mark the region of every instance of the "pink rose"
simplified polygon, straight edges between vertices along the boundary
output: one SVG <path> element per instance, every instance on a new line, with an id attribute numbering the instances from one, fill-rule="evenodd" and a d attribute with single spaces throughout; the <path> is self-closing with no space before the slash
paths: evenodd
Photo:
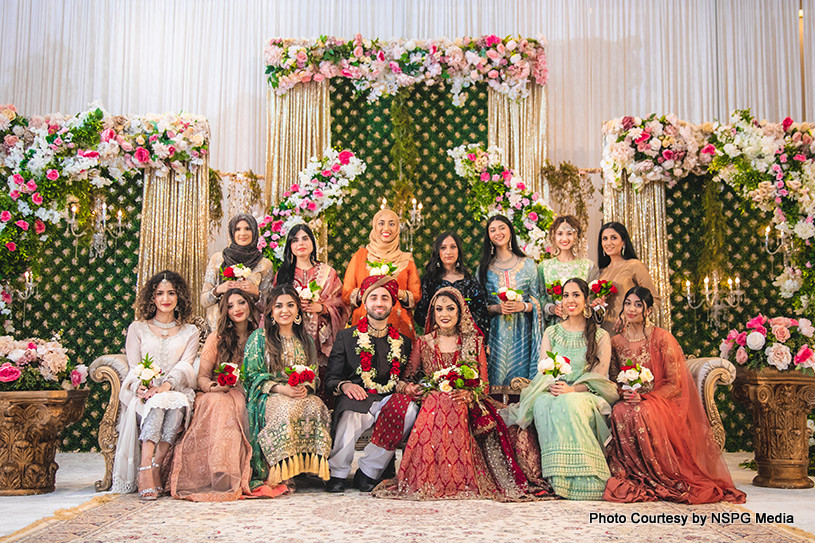
<path id="1" fill-rule="evenodd" d="M 526 190 L 525 184 L 523 182 L 519 182 L 516 184 L 516 188 L 521 191 Z"/>
<path id="2" fill-rule="evenodd" d="M 765 350 L 767 358 L 767 363 L 775 367 L 779 370 L 786 370 L 792 360 L 792 355 L 790 349 L 785 345 L 778 343 L 774 343 Z"/>
<path id="3" fill-rule="evenodd" d="M 475 162 L 477 159 L 477 155 L 474 153 L 471 153 L 467 154 L 468 161 L 469 160 Z"/>
<path id="4" fill-rule="evenodd" d="M 787 341 L 790 337 L 790 333 L 788 328 L 784 326 L 780 325 L 773 325 L 772 330 L 773 334 L 779 342 L 783 343 Z"/>
<path id="5" fill-rule="evenodd" d="M 144 163 L 150 161 L 150 154 L 148 150 L 143 147 L 138 147 L 135 152 L 134 155 L 135 160 L 141 163 Z"/>
<path id="6" fill-rule="evenodd" d="M 746 342 L 747 332 L 741 332 L 735 339 L 736 344 L 740 345 L 741 346 L 745 346 Z"/>
<path id="7" fill-rule="evenodd" d="M 792 325 L 792 319 L 785 317 L 775 317 L 768 320 L 769 324 L 774 327 L 775 326 L 781 326 L 788 327 Z"/>
<path id="8" fill-rule="evenodd" d="M 500 74 L 499 73 L 497 70 L 493 69 L 492 69 L 487 74 L 489 78 L 494 79 L 498 78 Z"/>
<path id="9" fill-rule="evenodd" d="M 39 192 L 33 194 L 31 200 L 32 198 L 33 203 L 40 205 L 43 203 L 43 199 Z"/>
<path id="10" fill-rule="evenodd" d="M 42 234 L 45 230 L 45 225 L 42 220 L 37 219 L 34 224 L 34 228 L 36 233 L 38 234 Z"/>
<path id="11" fill-rule="evenodd" d="M 330 177 L 332 174 L 330 170 L 323 170 L 321 173 L 322 176 L 326 177 Z"/>
<path id="12" fill-rule="evenodd" d="M 716 149 L 714 145 L 712 144 L 708 144 L 701 149 L 701 154 L 705 154 L 714 155 L 716 154 Z"/>
<path id="13" fill-rule="evenodd" d="M 792 124 L 793 124 L 793 120 L 789 117 L 786 117 L 782 122 L 782 127 L 784 131 L 787 131 Z"/>
<path id="14" fill-rule="evenodd" d="M 300 187 L 299 184 L 292 184 L 290 188 L 291 193 L 296 193 L 300 191 Z"/>
<path id="15" fill-rule="evenodd" d="M 320 198 L 324 196 L 324 193 L 320 190 L 319 189 L 315 189 L 312 194 L 314 198 Z"/>
<path id="16" fill-rule="evenodd" d="M 272 223 L 272 231 L 275 232 L 279 232 L 282 230 L 283 222 L 284 221 L 276 221 Z"/>
<path id="17" fill-rule="evenodd" d="M 54 181 L 58 179 L 59 177 L 59 173 L 58 171 L 54 169 L 50 169 L 49 171 L 48 169 L 46 176 L 48 180 Z"/>
<path id="18" fill-rule="evenodd" d="M 624 116 L 621 121 L 622 127 L 626 131 L 631 129 L 634 125 L 634 121 L 633 117 L 629 116 Z"/>
<path id="19" fill-rule="evenodd" d="M 538 214 L 535 212 L 530 212 L 528 216 L 531 221 L 536 222 L 538 221 Z"/>
<path id="20" fill-rule="evenodd" d="M 9 197 L 13 199 L 12 200 L 16 201 L 20 196 L 20 192 L 16 190 L 9 192 Z"/>
<path id="21" fill-rule="evenodd" d="M 21 185 L 25 183 L 25 180 L 22 175 L 18 174 L 14 174 L 12 177 L 13 180 L 16 184 Z"/>
<path id="22" fill-rule="evenodd" d="M 800 333 L 807 337 L 812 337 L 813 334 L 815 334 L 815 327 L 813 327 L 811 321 L 805 318 L 799 319 L 798 329 Z"/>
<path id="23" fill-rule="evenodd" d="M 158 137 L 155 133 L 148 138 L 150 143 L 152 143 L 158 140 Z"/>
<path id="24" fill-rule="evenodd" d="M 11 218 L 11 214 L 9 211 L 5 210 L 5 211 L 0 212 L 0 221 L 4 222 L 8 222 Z"/>
<path id="25" fill-rule="evenodd" d="M 815 352 L 807 345 L 803 345 L 795 356 L 794 361 L 795 365 L 800 365 L 804 367 L 815 368 Z"/>
<path id="26" fill-rule="evenodd" d="M 755 317 L 747 322 L 746 326 L 748 329 L 755 328 L 762 326 L 766 321 L 767 323 L 767 318 L 760 314 Z"/>
<path id="27" fill-rule="evenodd" d="M 133 147 L 131 143 L 126 140 L 125 140 L 120 143 L 121 148 L 126 152 L 129 152 L 133 150 Z"/>
<path id="28" fill-rule="evenodd" d="M 489 181 L 491 177 L 489 173 L 485 171 L 481 173 L 480 179 L 482 182 L 486 182 Z"/>
<path id="29" fill-rule="evenodd" d="M 315 202 L 311 201 L 309 201 L 307 206 L 309 211 L 314 211 L 317 209 L 317 205 Z"/>
<path id="30" fill-rule="evenodd" d="M 799 154 L 794 155 L 793 159 L 800 162 L 805 162 L 806 160 L 806 159 L 805 155 L 799 153 Z"/>
<path id="31" fill-rule="evenodd" d="M 15 222 L 15 225 L 22 229 L 23 231 L 27 231 L 29 227 L 29 223 L 27 221 L 23 220 L 19 220 Z"/>
<path id="32" fill-rule="evenodd" d="M 35 181 L 34 180 L 30 180 L 26 183 L 26 187 L 29 192 L 34 192 L 36 191 L 38 187 Z"/>
<path id="33" fill-rule="evenodd" d="M 9 362 L 5 362 L 0 368 L 0 382 L 11 382 L 15 381 L 20 377 L 22 372 L 17 367 L 13 365 Z"/>
<path id="34" fill-rule="evenodd" d="M 340 171 L 341 167 L 341 164 L 337 163 L 336 163 L 332 165 L 331 169 L 333 172 L 337 172 Z"/>
<path id="35" fill-rule="evenodd" d="M 748 358 L 748 354 L 744 347 L 739 347 L 736 353 L 735 360 L 738 364 L 743 365 L 747 362 Z"/>
<path id="36" fill-rule="evenodd" d="M 639 144 L 647 142 L 650 138 L 650 134 L 646 131 L 643 131 L 639 137 L 635 139 L 635 143 Z"/>
<path id="37" fill-rule="evenodd" d="M 7 134 L 4 139 L 4 143 L 9 146 L 14 146 L 19 141 L 18 137 L 12 134 Z"/>
<path id="38" fill-rule="evenodd" d="M 510 180 L 512 179 L 512 175 L 511 171 L 507 170 L 504 170 L 501 174 L 504 180 Z"/>
<path id="39" fill-rule="evenodd" d="M 12 252 L 16 251 L 16 244 L 13 242 L 7 242 L 5 245 L 8 250 Z"/>
<path id="40" fill-rule="evenodd" d="M 111 140 L 112 139 L 116 139 L 116 134 L 114 130 L 112 129 L 105 129 L 101 134 L 101 138 L 103 142 L 107 142 Z"/>
<path id="41" fill-rule="evenodd" d="M 364 55 L 364 51 L 363 47 L 359 46 L 356 46 L 353 51 L 353 55 L 358 58 L 363 56 Z"/>

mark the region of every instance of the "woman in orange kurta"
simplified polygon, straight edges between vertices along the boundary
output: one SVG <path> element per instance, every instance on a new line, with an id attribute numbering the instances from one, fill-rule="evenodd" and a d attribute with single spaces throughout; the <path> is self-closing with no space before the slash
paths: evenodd
<path id="1" fill-rule="evenodd" d="M 397 270 L 394 276 L 398 284 L 398 298 L 395 302 L 388 321 L 402 334 L 413 340 L 416 336 L 414 329 L 413 310 L 421 295 L 421 281 L 412 254 L 399 250 L 400 234 L 400 222 L 396 213 L 388 209 L 382 209 L 374 217 L 368 245 L 358 250 L 353 256 L 346 271 L 343 282 L 342 297 L 346 304 L 350 304 L 353 309 L 351 324 L 355 325 L 367 312 L 360 302 L 360 286 L 365 278 L 370 275 L 370 267 L 365 262 L 378 263 L 388 262 L 396 266 Z"/>

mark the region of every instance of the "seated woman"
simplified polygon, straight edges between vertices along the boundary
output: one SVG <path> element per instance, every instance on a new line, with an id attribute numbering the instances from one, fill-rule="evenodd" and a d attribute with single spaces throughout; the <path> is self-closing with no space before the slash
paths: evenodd
<path id="1" fill-rule="evenodd" d="M 403 454 L 397 478 L 382 482 L 373 494 L 377 497 L 428 500 L 449 499 L 476 499 L 491 498 L 502 501 L 517 500 L 528 497 L 528 483 L 516 461 L 503 422 L 488 399 L 479 399 L 473 391 L 459 390 L 444 392 L 436 390 L 426 395 Z M 486 359 L 483 337 L 477 328 L 461 293 L 452 287 L 443 287 L 437 291 L 430 304 L 427 329 L 433 330 L 416 341 L 405 376 L 408 380 L 423 375 L 429 377 L 438 370 L 465 363 L 477 370 L 484 383 L 484 397 L 488 392 Z M 402 381 L 396 391 L 418 397 L 422 394 L 420 385 Z"/>
<path id="2" fill-rule="evenodd" d="M 355 325 L 367 314 L 362 299 L 361 284 L 371 273 L 371 267 L 366 263 L 391 263 L 397 270 L 392 274 L 398 285 L 397 297 L 387 322 L 412 341 L 416 337 L 413 320 L 413 309 L 421 294 L 421 283 L 412 253 L 401 251 L 399 247 L 401 226 L 398 215 L 390 209 L 382 209 L 375 214 L 373 221 L 368 244 L 354 252 L 344 276 L 342 294 L 343 301 L 352 308 L 351 325 Z"/>
<path id="3" fill-rule="evenodd" d="M 238 499 L 242 494 L 249 494 L 252 449 L 247 437 L 248 420 L 243 386 L 239 381 L 233 385 L 219 383 L 215 372 L 221 364 L 228 363 L 241 367 L 244 355 L 244 347 L 251 332 L 258 328 L 259 314 L 250 295 L 245 291 L 235 288 L 228 291 L 221 297 L 217 330 L 207 338 L 201 354 L 197 382 L 200 392 L 196 395 L 192 422 L 175 449 L 170 480 L 170 490 L 174 498 L 196 501 L 229 501 Z"/>
<path id="4" fill-rule="evenodd" d="M 329 479 L 328 457 L 332 446 L 330 435 L 330 415 L 324 403 L 315 395 L 317 376 L 314 381 L 291 386 L 285 369 L 294 365 L 315 366 L 317 359 L 315 345 L 305 330 L 298 293 L 289 285 L 280 285 L 270 291 L 266 305 L 264 325 L 249 336 L 244 361 L 245 381 L 248 393 L 249 429 L 253 451 L 251 488 L 256 492 L 263 484 L 273 496 L 281 484 L 285 486 L 284 491 L 293 492 L 295 488 L 292 478 L 302 473 L 314 474 L 325 480 Z"/>
<path id="5" fill-rule="evenodd" d="M 546 328 L 542 344 L 542 357 L 548 351 L 570 359 L 571 371 L 558 380 L 540 372 L 522 392 L 520 402 L 501 411 L 507 424 L 518 424 L 522 429 L 534 422 L 539 440 L 541 452 L 541 473 L 552 485 L 556 494 L 567 499 L 586 500 L 601 500 L 607 480 L 610 476 L 602 445 L 610 434 L 605 418 L 611 411 L 611 405 L 618 400 L 616 388 L 607 378 L 611 352 L 608 333 L 597 327 L 587 303 L 589 292 L 587 282 L 578 278 L 571 278 L 564 284 L 562 305 L 566 321 Z"/>
<path id="6" fill-rule="evenodd" d="M 336 271 L 328 264 L 317 260 L 317 248 L 314 234 L 308 225 L 302 223 L 293 226 L 287 235 L 282 264 L 274 278 L 274 286 L 289 284 L 298 289 L 307 289 L 312 281 L 321 288 L 314 300 L 300 300 L 303 311 L 304 325 L 308 334 L 315 343 L 320 380 L 318 396 L 330 406 L 334 395 L 324 393 L 322 382 L 337 332 L 346 326 L 351 310 L 342 300 L 342 284 Z"/>
<path id="7" fill-rule="evenodd" d="M 614 406 L 611 417 L 612 439 L 606 451 L 612 477 L 607 482 L 603 499 L 614 502 L 630 502 L 663 500 L 691 504 L 722 502 L 744 503 L 746 494 L 736 489 L 713 436 L 698 392 L 686 365 L 681 347 L 668 331 L 649 325 L 648 320 L 653 310 L 654 301 L 649 289 L 634 286 L 624 295 L 622 317 L 625 327 L 623 333 L 612 338 L 612 379 L 629 360 L 651 370 L 654 380 L 645 392 L 622 390 L 623 400 Z"/>
<path id="8" fill-rule="evenodd" d="M 414 315 L 418 327 L 423 331 L 431 308 L 430 301 L 439 289 L 445 287 L 452 287 L 457 289 L 464 298 L 476 324 L 482 333 L 485 339 L 489 337 L 490 316 L 487 311 L 487 297 L 484 288 L 475 276 L 470 273 L 466 266 L 463 251 L 463 244 L 461 238 L 454 232 L 448 231 L 440 234 L 436 239 L 432 247 L 432 252 L 421 280 L 421 298 L 417 304 Z"/>
<path id="9" fill-rule="evenodd" d="M 217 329 L 219 300 L 230 288 L 239 288 L 249 293 L 257 303 L 259 296 L 259 286 L 272 270 L 272 262 L 264 257 L 258 248 L 259 232 L 256 219 L 250 214 L 242 213 L 234 216 L 229 222 L 228 229 L 231 242 L 223 251 L 213 254 L 207 266 L 200 300 L 202 307 L 206 309 L 206 319 L 211 333 Z M 248 278 L 229 280 L 223 276 L 223 269 L 240 264 L 252 271 Z"/>
<path id="10" fill-rule="evenodd" d="M 198 347 L 199 331 L 194 325 L 188 324 L 192 311 L 189 288 L 183 278 L 175 272 L 166 270 L 151 277 L 138 294 L 136 305 L 137 320 L 128 327 L 125 350 L 130 370 L 123 381 L 119 397 L 122 407 L 122 413 L 117 428 L 119 435 L 114 459 L 112 491 L 116 493 L 134 492 L 138 486 L 140 500 L 155 500 L 163 491 L 160 475 L 160 467 L 170 447 L 175 441 L 179 432 L 189 419 L 194 396 L 195 373 L 193 366 Z M 138 368 L 148 356 L 152 361 L 152 367 L 161 370 L 161 374 L 144 385 L 138 374 Z"/>

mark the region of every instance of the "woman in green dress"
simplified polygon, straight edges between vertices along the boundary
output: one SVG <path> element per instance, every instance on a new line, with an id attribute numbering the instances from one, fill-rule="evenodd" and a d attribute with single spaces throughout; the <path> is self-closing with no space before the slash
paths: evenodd
<path id="1" fill-rule="evenodd" d="M 519 403 L 504 409 L 501 413 L 508 425 L 517 424 L 521 429 L 533 422 L 537 431 L 541 452 L 541 475 L 549 480 L 556 494 L 564 498 L 579 500 L 601 500 L 610 474 L 603 451 L 603 445 L 610 435 L 606 419 L 618 397 L 616 387 L 607 378 L 611 354 L 610 340 L 607 332 L 597 327 L 587 303 L 589 292 L 588 284 L 580 278 L 571 278 L 563 286 L 563 308 L 566 321 L 546 328 L 542 343 L 542 359 L 549 352 L 568 358 L 572 371 L 556 381 L 551 375 L 540 372 L 522 392 Z"/>
<path id="2" fill-rule="evenodd" d="M 316 373 L 316 349 L 304 326 L 298 293 L 289 285 L 281 285 L 271 290 L 267 300 L 263 327 L 252 333 L 247 342 L 244 361 L 245 385 L 248 392 L 249 432 L 253 450 L 251 487 L 254 493 L 267 496 L 294 491 L 293 477 L 305 473 L 316 475 L 324 480 L 329 480 L 328 456 L 332 445 L 330 435 L 330 415 L 324 403 L 315 394 L 317 376 L 311 382 L 295 384 L 284 370 L 295 365 L 308 366 Z"/>
<path id="3" fill-rule="evenodd" d="M 578 219 L 571 215 L 562 215 L 555 219 L 549 231 L 549 236 L 553 249 L 554 258 L 544 259 L 538 266 L 542 296 L 541 304 L 543 308 L 544 320 L 547 326 L 560 322 L 564 316 L 560 301 L 548 292 L 551 286 L 558 281 L 562 284 L 571 278 L 576 277 L 584 279 L 588 284 L 598 278 L 599 272 L 596 264 L 587 257 L 578 257 L 583 240 L 583 230 Z"/>

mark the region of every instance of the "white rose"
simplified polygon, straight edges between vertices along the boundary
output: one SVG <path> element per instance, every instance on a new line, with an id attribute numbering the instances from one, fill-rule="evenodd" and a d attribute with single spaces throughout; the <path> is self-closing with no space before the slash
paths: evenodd
<path id="1" fill-rule="evenodd" d="M 625 372 L 620 372 L 617 377 L 617 382 L 622 383 L 626 383 L 627 381 L 626 375 Z"/>
<path id="2" fill-rule="evenodd" d="M 632 381 L 636 380 L 639 376 L 639 374 L 635 368 L 631 368 L 633 369 L 626 370 L 625 374 L 628 381 Z"/>
<path id="3" fill-rule="evenodd" d="M 799 330 L 803 335 L 807 337 L 811 337 L 815 331 L 815 327 L 813 327 L 811 321 L 805 318 L 798 319 L 799 325 Z"/>
<path id="4" fill-rule="evenodd" d="M 450 392 L 454 389 L 453 388 L 447 380 L 445 380 L 440 383 L 439 384 L 439 390 L 443 392 Z"/>
<path id="5" fill-rule="evenodd" d="M 514 51 L 517 46 L 517 42 L 513 39 L 512 39 L 508 41 L 506 45 L 506 49 L 510 51 Z"/>
<path id="6" fill-rule="evenodd" d="M 546 371 L 550 371 L 554 369 L 554 362 L 551 358 L 547 357 L 540 360 L 538 364 L 538 369 L 540 373 L 545 373 Z"/>
<path id="7" fill-rule="evenodd" d="M 589 285 L 589 289 L 593 291 L 594 286 L 598 284 L 600 282 L 597 280 L 593 280 Z"/>
<path id="8" fill-rule="evenodd" d="M 17 363 L 25 354 L 25 350 L 21 349 L 14 349 L 7 354 L 7 358 L 13 362 L 13 363 Z"/>
<path id="9" fill-rule="evenodd" d="M 746 342 L 748 347 L 754 351 L 759 350 L 763 347 L 766 341 L 765 336 L 759 332 L 755 331 L 747 335 Z"/>
<path id="10" fill-rule="evenodd" d="M 792 359 L 792 355 L 790 349 L 785 345 L 778 343 L 774 343 L 766 349 L 765 353 L 767 356 L 767 362 L 778 369 L 783 370 L 787 369 Z"/>
<path id="11" fill-rule="evenodd" d="M 516 292 L 512 290 L 508 290 L 506 293 L 506 297 L 508 301 L 513 301 L 517 299 L 517 294 Z"/>
<path id="12" fill-rule="evenodd" d="M 648 368 L 643 368 L 640 373 L 640 379 L 644 382 L 651 382 L 654 378 L 652 373 L 651 372 Z"/>
<path id="13" fill-rule="evenodd" d="M 512 55 L 511 54 L 510 61 L 512 64 L 516 64 L 521 61 L 522 58 L 520 54 L 516 53 Z"/>
<path id="14" fill-rule="evenodd" d="M 564 374 L 570 374 L 571 372 L 571 365 L 565 362 L 561 365 L 560 369 L 560 373 Z"/>

